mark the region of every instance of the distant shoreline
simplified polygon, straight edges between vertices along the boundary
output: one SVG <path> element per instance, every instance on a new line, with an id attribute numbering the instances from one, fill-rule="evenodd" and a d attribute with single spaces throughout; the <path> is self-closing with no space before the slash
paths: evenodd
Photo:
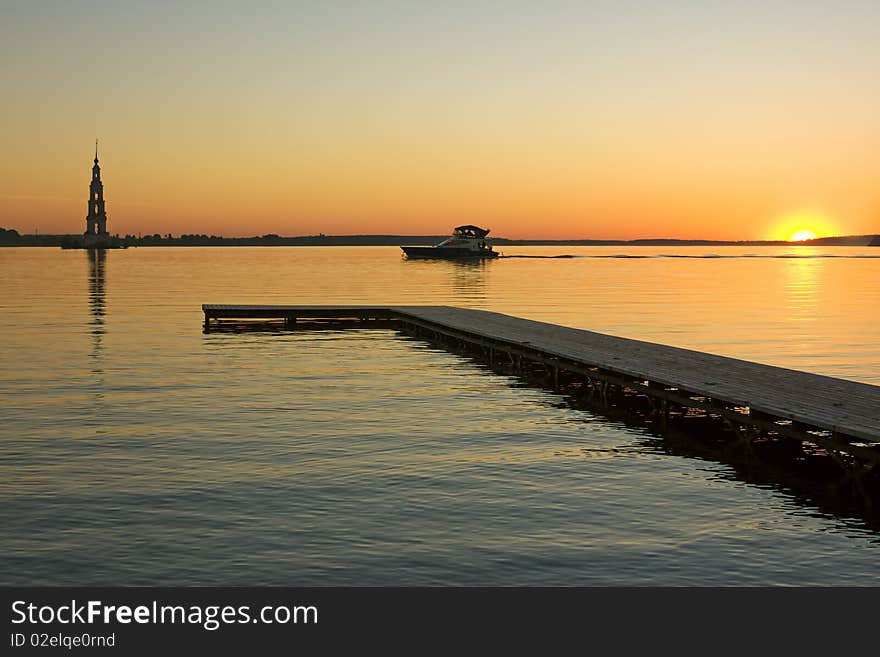
<path id="1" fill-rule="evenodd" d="M 155 234 L 147 236 L 133 236 L 117 237 L 122 245 L 135 247 L 142 246 L 375 246 L 434 245 L 445 239 L 447 235 L 328 235 L 283 237 L 272 234 L 255 237 L 225 237 L 202 235 L 185 235 L 176 236 Z M 524 240 L 501 238 L 491 238 L 486 241 L 496 246 L 793 246 L 880 246 L 880 235 L 830 236 L 801 242 L 791 242 L 779 240 L 695 240 L 662 238 L 626 240 L 602 240 L 594 239 L 562 240 L 538 239 Z M 4 231 L 0 238 L 0 246 L 34 246 L 59 247 L 68 240 L 80 236 L 65 235 L 20 235 L 14 231 Z"/>

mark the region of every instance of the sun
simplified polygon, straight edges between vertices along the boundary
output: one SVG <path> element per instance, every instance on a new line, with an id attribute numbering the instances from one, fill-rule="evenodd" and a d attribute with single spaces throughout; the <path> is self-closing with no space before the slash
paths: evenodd
<path id="1" fill-rule="evenodd" d="M 794 242 L 799 242 L 816 239 L 817 235 L 813 231 L 806 229 L 800 229 L 795 232 L 790 236 L 789 241 Z"/>
<path id="2" fill-rule="evenodd" d="M 829 235 L 836 234 L 836 222 L 828 215 L 819 211 L 808 209 L 800 209 L 782 214 L 774 221 L 774 225 L 767 237 L 772 240 L 795 242 L 803 242 Z"/>

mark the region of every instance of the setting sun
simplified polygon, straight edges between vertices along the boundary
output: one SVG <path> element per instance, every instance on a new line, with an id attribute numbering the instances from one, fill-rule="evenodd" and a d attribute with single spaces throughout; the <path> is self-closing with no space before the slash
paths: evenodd
<path id="1" fill-rule="evenodd" d="M 775 220 L 774 225 L 768 236 L 768 239 L 795 242 L 801 242 L 835 234 L 835 222 L 827 215 L 819 211 L 805 209 L 786 213 Z"/>
<path id="2" fill-rule="evenodd" d="M 805 241 L 814 239 L 818 236 L 814 232 L 805 229 L 801 229 L 791 235 L 788 241 L 796 242 L 801 241 Z"/>

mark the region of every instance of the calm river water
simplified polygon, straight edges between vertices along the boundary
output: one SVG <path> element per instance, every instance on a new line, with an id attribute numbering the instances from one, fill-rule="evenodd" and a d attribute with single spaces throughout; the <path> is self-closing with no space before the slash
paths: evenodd
<path id="1" fill-rule="evenodd" d="M 720 247 L 508 247 L 506 255 L 579 255 L 570 259 L 507 258 L 485 263 L 406 262 L 393 247 L 140 248 L 100 253 L 42 248 L 0 248 L 0 441 L 0 584 L 167 585 L 603 585 L 880 584 L 880 537 L 857 520 L 833 516 L 779 486 L 747 484 L 725 463 L 675 455 L 645 431 L 566 406 L 561 398 L 391 330 L 362 331 L 202 333 L 201 303 L 303 303 L 447 304 L 479 308 L 880 384 L 880 249 Z"/>

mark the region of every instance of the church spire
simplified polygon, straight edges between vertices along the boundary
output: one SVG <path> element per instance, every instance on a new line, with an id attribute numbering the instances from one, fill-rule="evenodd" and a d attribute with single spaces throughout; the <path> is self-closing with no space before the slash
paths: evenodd
<path id="1" fill-rule="evenodd" d="M 87 227 L 84 235 L 107 235 L 106 223 L 107 219 L 105 205 L 105 201 L 103 195 L 103 185 L 100 174 L 100 167 L 98 163 L 98 144 L 96 139 L 94 164 L 92 170 L 92 179 L 90 185 L 88 205 L 88 214 L 86 218 Z"/>

